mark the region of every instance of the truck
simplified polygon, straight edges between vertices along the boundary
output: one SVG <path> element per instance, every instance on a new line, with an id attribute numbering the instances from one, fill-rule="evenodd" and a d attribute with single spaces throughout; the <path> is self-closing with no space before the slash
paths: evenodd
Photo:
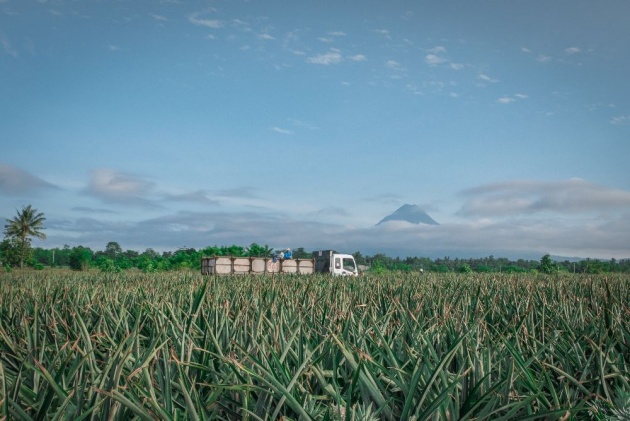
<path id="1" fill-rule="evenodd" d="M 358 276 L 357 266 L 353 256 L 349 254 L 342 254 L 332 250 L 313 251 L 312 258 L 296 258 L 287 259 L 275 257 L 250 257 L 222 256 L 202 257 L 201 275 L 259 274 L 304 274 L 325 273 L 342 276 Z"/>

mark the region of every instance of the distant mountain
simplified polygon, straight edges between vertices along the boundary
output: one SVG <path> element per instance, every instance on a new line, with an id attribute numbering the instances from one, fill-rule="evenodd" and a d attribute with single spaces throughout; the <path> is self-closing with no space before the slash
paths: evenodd
<path id="1" fill-rule="evenodd" d="M 409 222 L 414 224 L 418 224 L 439 225 L 435 220 L 430 217 L 427 213 L 415 205 L 405 204 L 391 214 L 383 218 L 376 226 L 388 221 L 404 221 Z"/>

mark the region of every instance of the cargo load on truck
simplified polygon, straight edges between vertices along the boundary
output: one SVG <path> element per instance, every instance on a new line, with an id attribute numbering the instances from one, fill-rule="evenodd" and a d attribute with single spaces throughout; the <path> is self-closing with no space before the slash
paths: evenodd
<path id="1" fill-rule="evenodd" d="M 352 255 L 336 253 L 332 250 L 314 251 L 312 259 L 273 257 L 248 257 L 222 256 L 202 257 L 201 271 L 202 275 L 260 274 L 302 274 L 325 273 L 344 276 L 357 276 L 358 272 L 356 264 Z"/>
<path id="2" fill-rule="evenodd" d="M 281 273 L 292 274 L 312 274 L 314 271 L 314 259 L 279 259 L 268 257 L 244 257 L 222 256 L 216 256 L 212 257 L 202 257 L 202 275 L 251 274 L 277 274 Z"/>

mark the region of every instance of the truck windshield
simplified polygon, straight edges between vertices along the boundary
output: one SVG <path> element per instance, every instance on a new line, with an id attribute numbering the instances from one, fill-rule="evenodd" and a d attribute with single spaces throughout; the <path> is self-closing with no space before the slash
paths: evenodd
<path id="1" fill-rule="evenodd" d="M 356 269 L 354 260 L 350 258 L 344 258 L 343 261 L 343 269 L 354 272 Z"/>

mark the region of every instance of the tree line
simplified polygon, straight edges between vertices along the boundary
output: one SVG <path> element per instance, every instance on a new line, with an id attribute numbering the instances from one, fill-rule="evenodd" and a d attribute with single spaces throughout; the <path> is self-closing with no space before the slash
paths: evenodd
<path id="1" fill-rule="evenodd" d="M 434 259 L 423 257 L 392 258 L 382 254 L 377 254 L 373 256 L 363 256 L 358 252 L 353 254 L 358 265 L 365 264 L 373 271 L 426 271 L 444 273 L 448 272 L 471 273 L 517 273 L 538 272 L 547 273 L 564 272 L 596 274 L 601 273 L 630 273 L 630 259 L 612 259 L 608 260 L 586 259 L 575 261 L 566 260 L 562 261 L 554 261 L 549 254 L 542 256 L 540 260 L 529 260 L 521 259 L 513 260 L 503 257 L 496 258 L 492 255 L 481 258 L 456 258 L 446 257 Z"/>
<path id="2" fill-rule="evenodd" d="M 133 269 L 150 272 L 181 270 L 201 270 L 201 258 L 209 256 L 262 257 L 271 257 L 275 251 L 266 245 L 262 246 L 256 243 L 246 246 L 233 245 L 229 246 L 209 246 L 201 249 L 189 248 L 181 248 L 174 251 L 158 252 L 150 248 L 142 252 L 131 250 L 123 250 L 117 242 L 109 242 L 103 251 L 95 251 L 87 247 L 79 246 L 46 249 L 37 247 L 33 249 L 30 257 L 24 265 L 37 269 L 43 269 L 47 267 L 79 270 L 98 269 L 105 272 L 118 272 L 124 270 Z M 353 254 L 360 269 L 380 273 L 397 271 L 408 272 L 432 272 L 445 273 L 449 272 L 470 273 L 516 273 L 539 272 L 547 273 L 560 272 L 591 273 L 630 273 L 630 259 L 608 260 L 587 259 L 579 261 L 555 261 L 547 254 L 539 260 L 512 260 L 503 257 L 497 258 L 493 256 L 467 259 L 446 257 L 434 259 L 426 257 L 390 257 L 382 253 L 371 255 L 364 255 L 358 251 Z M 313 253 L 301 247 L 293 250 L 293 258 L 311 258 Z M 11 266 L 11 262 L 5 261 L 5 265 Z M 14 268 L 20 266 L 13 261 Z"/>
<path id="3" fill-rule="evenodd" d="M 4 232 L 5 238 L 0 244 L 0 264 L 7 270 L 18 267 L 29 267 L 37 269 L 52 268 L 69 268 L 76 270 L 98 269 L 107 272 L 118 272 L 123 270 L 134 269 L 149 272 L 180 270 L 201 270 L 201 257 L 208 256 L 264 257 L 271 257 L 274 253 L 273 248 L 255 243 L 245 246 L 234 245 L 228 246 L 209 246 L 201 249 L 183 248 L 173 251 L 158 252 L 149 247 L 143 252 L 131 250 L 124 251 L 116 241 L 109 241 L 103 251 L 94 251 L 88 247 L 80 246 L 45 249 L 40 247 L 32 248 L 31 237 L 46 239 L 43 231 L 44 215 L 29 205 L 19 210 L 16 217 L 7 221 Z M 519 259 L 515 261 L 504 258 L 489 257 L 465 259 L 447 257 L 435 259 L 424 257 L 393 258 L 381 253 L 369 256 L 358 251 L 352 254 L 361 269 L 379 273 L 391 271 L 415 272 L 490 272 L 513 273 L 538 272 L 549 273 L 557 272 L 593 273 L 630 273 L 630 259 L 610 260 L 587 259 L 578 261 L 553 261 L 550 255 L 544 255 L 539 261 Z M 312 253 L 301 247 L 293 250 L 293 258 L 312 258 Z"/>

